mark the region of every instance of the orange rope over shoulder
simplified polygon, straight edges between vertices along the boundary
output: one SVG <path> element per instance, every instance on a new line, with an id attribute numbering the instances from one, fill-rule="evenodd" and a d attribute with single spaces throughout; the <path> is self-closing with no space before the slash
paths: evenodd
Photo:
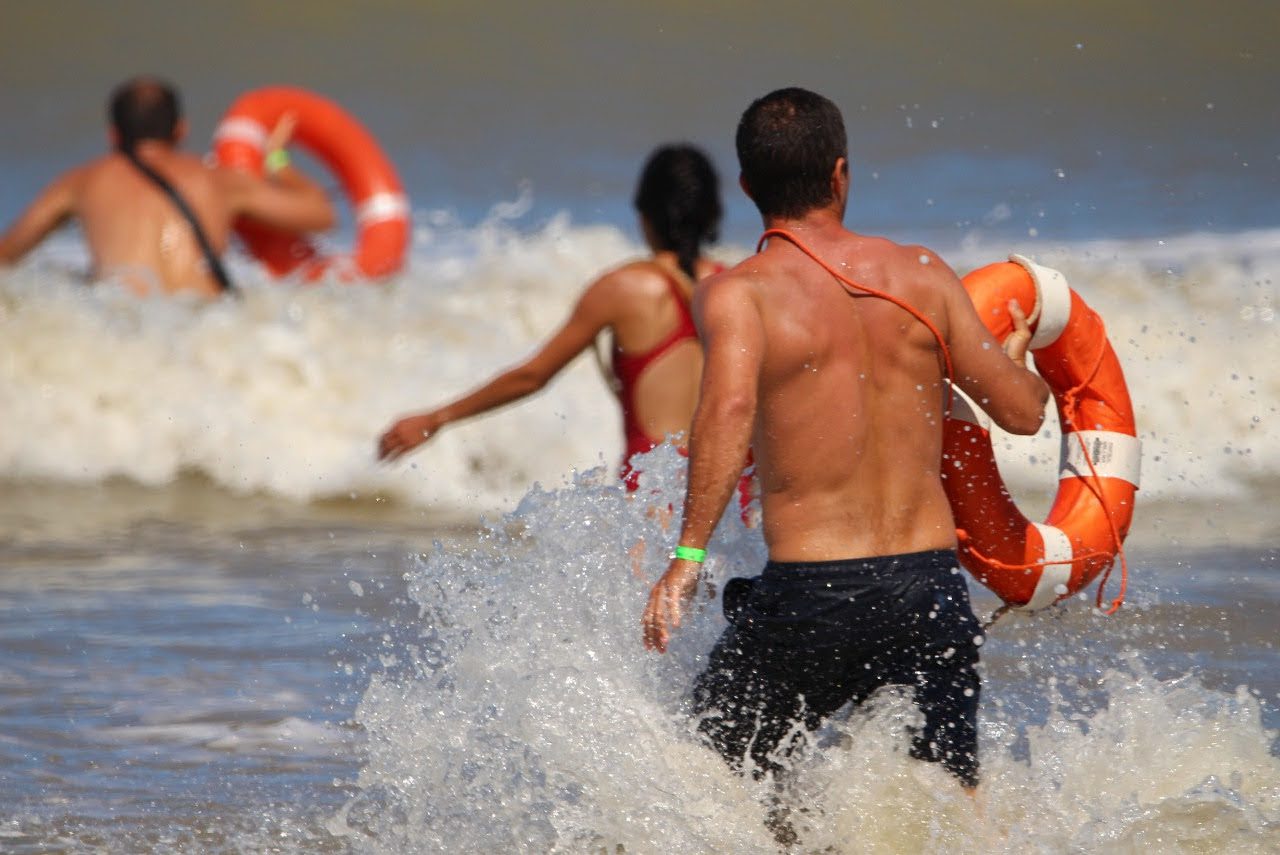
<path id="1" fill-rule="evenodd" d="M 858 283 L 845 276 L 820 257 L 790 231 L 775 228 L 766 230 L 758 241 L 757 252 L 761 249 L 769 237 L 780 237 L 788 241 L 840 282 L 849 291 L 857 290 L 892 303 L 906 311 L 926 326 L 938 342 L 945 366 L 945 370 L 948 382 L 948 411 L 953 396 L 954 372 L 949 348 L 945 339 L 936 325 L 917 309 L 905 301 L 888 293 Z"/>

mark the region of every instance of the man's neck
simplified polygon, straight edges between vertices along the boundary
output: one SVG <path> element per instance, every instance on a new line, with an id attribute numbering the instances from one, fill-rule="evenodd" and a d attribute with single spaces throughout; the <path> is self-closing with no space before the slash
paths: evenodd
<path id="1" fill-rule="evenodd" d="M 798 217 L 763 217 L 764 230 L 777 229 L 802 234 L 819 235 L 832 232 L 844 232 L 843 219 L 840 213 L 833 208 L 820 208 L 809 211 Z"/>
<path id="2" fill-rule="evenodd" d="M 132 151 L 138 158 L 149 159 L 157 156 L 162 157 L 175 151 L 175 143 L 156 139 L 143 139 L 134 143 Z"/>
<path id="3" fill-rule="evenodd" d="M 793 234 L 797 237 L 809 241 L 816 238 L 819 243 L 828 237 L 834 239 L 851 233 L 845 227 L 844 220 L 837 211 L 829 209 L 816 209 L 801 216 L 767 216 L 764 220 L 764 230 L 777 229 Z"/>

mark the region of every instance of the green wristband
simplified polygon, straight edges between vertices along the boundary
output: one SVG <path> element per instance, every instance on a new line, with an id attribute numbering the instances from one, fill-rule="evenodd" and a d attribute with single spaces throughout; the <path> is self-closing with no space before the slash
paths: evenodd
<path id="1" fill-rule="evenodd" d="M 265 170 L 269 173 L 275 173 L 287 167 L 290 163 L 290 158 L 288 152 L 284 148 L 276 149 L 266 154 L 264 161 Z"/>
<path id="2" fill-rule="evenodd" d="M 698 563 L 704 563 L 707 553 L 705 549 L 698 548 L 681 545 L 677 545 L 673 555 L 675 559 L 689 560 Z"/>

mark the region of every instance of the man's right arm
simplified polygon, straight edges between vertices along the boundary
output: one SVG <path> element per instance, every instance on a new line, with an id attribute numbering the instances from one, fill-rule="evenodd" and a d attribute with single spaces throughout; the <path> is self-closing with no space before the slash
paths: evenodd
<path id="1" fill-rule="evenodd" d="M 70 217 L 74 210 L 75 200 L 75 186 L 81 170 L 74 170 L 60 176 L 39 195 L 0 238 L 0 264 L 12 264 L 18 261 L 37 245 L 50 233 Z"/>
<path id="2" fill-rule="evenodd" d="M 764 344 L 763 324 L 748 283 L 730 273 L 701 282 L 695 292 L 694 312 L 705 357 L 699 399 L 690 431 L 689 468 L 680 545 L 704 549 L 733 493 L 747 454 L 757 406 L 757 385 Z M 684 558 L 673 558 L 666 572 L 652 588 L 642 621 L 645 649 L 665 652 L 672 629 L 681 626 L 683 600 L 693 595 L 699 564 Z"/>
<path id="3" fill-rule="evenodd" d="M 998 426 L 1012 434 L 1031 435 L 1038 431 L 1043 421 L 1049 390 L 1043 379 L 1026 367 L 1025 356 L 1030 337 L 1023 322 L 1002 346 L 983 323 L 958 277 L 939 259 L 935 267 L 945 279 L 943 285 L 947 307 L 949 340 L 956 384 L 986 412 Z"/>

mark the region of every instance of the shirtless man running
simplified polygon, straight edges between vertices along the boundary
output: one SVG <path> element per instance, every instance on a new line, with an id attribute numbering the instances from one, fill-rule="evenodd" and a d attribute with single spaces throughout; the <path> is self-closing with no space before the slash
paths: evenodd
<path id="1" fill-rule="evenodd" d="M 1033 434 L 1041 424 L 1049 389 L 1024 363 L 1030 332 L 1018 306 L 1010 304 L 1017 328 L 1002 348 L 983 325 L 954 272 L 932 251 L 850 232 L 841 225 L 849 189 L 845 131 L 840 111 L 824 97 L 795 88 L 776 91 L 750 105 L 736 131 L 742 188 L 758 206 L 766 229 L 780 229 L 756 255 L 700 285 L 693 306 L 705 354 L 700 400 L 692 423 L 688 488 L 678 555 L 652 590 L 642 619 L 645 648 L 664 653 L 698 581 L 699 560 L 729 499 L 747 448 L 755 450 L 769 563 L 756 580 L 731 580 L 725 591 L 726 630 L 693 690 L 698 727 L 733 767 L 759 775 L 780 770 L 796 722 L 811 730 L 844 704 L 861 702 L 882 685 L 905 685 L 925 718 L 913 741 L 912 756 L 941 763 L 969 790 L 977 785 L 978 646 L 983 641 L 957 561 L 954 523 L 940 478 L 943 415 L 947 400 L 944 349 L 928 326 L 899 304 L 844 285 L 801 248 L 802 244 L 846 278 L 918 309 L 946 343 L 957 384 L 1003 428 L 1017 434 Z"/>
<path id="2" fill-rule="evenodd" d="M 15 263 L 60 225 L 71 218 L 79 219 L 93 262 L 94 279 L 117 279 L 138 293 L 191 291 L 212 298 L 221 290 L 191 228 L 172 201 L 125 156 L 130 151 L 176 189 L 192 210 L 217 254 L 225 252 L 234 220 L 243 215 L 291 232 L 326 230 L 335 222 L 334 210 L 323 190 L 277 155 L 269 161 L 283 164 L 265 180 L 236 170 L 207 166 L 200 158 L 177 150 L 187 131 L 176 92 L 162 81 L 139 77 L 117 87 L 109 103 L 111 153 L 62 174 L 40 194 L 0 238 L 0 265 Z M 266 152 L 282 151 L 293 129 L 288 119 L 273 131 Z"/>

